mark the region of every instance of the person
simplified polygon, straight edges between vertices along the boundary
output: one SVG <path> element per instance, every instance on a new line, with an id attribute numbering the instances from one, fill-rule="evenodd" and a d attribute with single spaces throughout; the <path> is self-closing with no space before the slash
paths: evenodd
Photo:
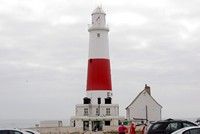
<path id="1" fill-rule="evenodd" d="M 145 123 L 142 129 L 142 130 L 141 134 L 146 134 L 147 128 L 147 124 Z"/>
<path id="2" fill-rule="evenodd" d="M 132 134 L 136 134 L 135 131 L 136 126 L 135 125 L 134 123 L 131 123 L 130 129 L 129 133 Z"/>
<path id="3" fill-rule="evenodd" d="M 121 124 L 118 129 L 118 133 L 121 134 L 125 134 L 127 132 L 127 128 L 122 124 Z"/>

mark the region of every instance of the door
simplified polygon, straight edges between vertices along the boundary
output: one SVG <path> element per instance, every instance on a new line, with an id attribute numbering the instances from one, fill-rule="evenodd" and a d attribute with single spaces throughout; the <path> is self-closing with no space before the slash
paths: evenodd
<path id="1" fill-rule="evenodd" d="M 83 121 L 83 130 L 85 131 L 89 131 L 89 121 Z"/>
<path id="2" fill-rule="evenodd" d="M 101 121 L 92 121 L 92 131 L 102 131 L 103 129 L 103 122 Z"/>

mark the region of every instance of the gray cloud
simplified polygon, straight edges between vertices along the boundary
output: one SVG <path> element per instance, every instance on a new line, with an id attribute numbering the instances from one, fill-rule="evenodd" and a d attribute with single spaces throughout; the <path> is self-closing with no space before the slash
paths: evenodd
<path id="1" fill-rule="evenodd" d="M 85 94 L 88 48 L 88 37 L 87 26 L 90 22 L 90 15 L 93 9 L 97 5 L 92 1 L 84 2 L 80 0 L 74 1 L 70 0 L 66 2 L 62 0 L 56 1 L 52 0 L 48 1 L 21 1 L 17 3 L 13 1 L 1 1 L 0 5 L 0 101 L 1 109 L 0 119 L 26 118 L 55 119 L 62 118 L 67 119 L 74 114 L 74 108 L 76 104 L 81 103 Z M 104 9 L 107 13 L 107 18 L 110 29 L 110 55 L 112 63 L 112 77 L 113 83 L 114 101 L 120 104 L 120 114 L 125 115 L 125 108 L 143 88 L 145 83 L 149 84 L 152 88 L 152 94 L 163 107 L 163 118 L 169 118 L 198 117 L 200 112 L 197 108 L 199 100 L 199 89 L 200 85 L 198 81 L 200 79 L 199 70 L 200 63 L 199 59 L 200 55 L 199 38 L 200 19 L 199 14 L 199 2 L 195 1 L 189 2 L 185 0 L 167 1 L 162 2 L 155 0 L 150 3 L 145 0 L 137 1 L 124 0 L 126 1 L 102 1 Z"/>

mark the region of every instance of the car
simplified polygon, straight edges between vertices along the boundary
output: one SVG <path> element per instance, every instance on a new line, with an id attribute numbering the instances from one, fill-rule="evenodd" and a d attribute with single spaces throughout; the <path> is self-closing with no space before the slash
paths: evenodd
<path id="1" fill-rule="evenodd" d="M 151 125 L 148 129 L 147 134 L 170 134 L 175 131 L 182 128 L 187 127 L 193 126 L 197 126 L 197 124 L 190 122 L 186 120 L 180 120 L 170 119 L 166 119 L 168 120 L 164 120 L 158 121 L 156 122 L 151 124 Z"/>
<path id="2" fill-rule="evenodd" d="M 197 124 L 200 125 L 200 119 L 199 117 L 196 121 Z"/>
<path id="3" fill-rule="evenodd" d="M 194 126 L 190 127 L 186 127 L 178 130 L 172 133 L 173 134 L 200 134 L 200 127 L 198 126 Z"/>
<path id="4" fill-rule="evenodd" d="M 41 134 L 39 132 L 29 129 L 24 129 L 22 130 L 30 134 Z"/>
<path id="5" fill-rule="evenodd" d="M 29 133 L 28 133 L 22 130 L 14 128 L 0 128 L 0 134 L 31 134 Z"/>

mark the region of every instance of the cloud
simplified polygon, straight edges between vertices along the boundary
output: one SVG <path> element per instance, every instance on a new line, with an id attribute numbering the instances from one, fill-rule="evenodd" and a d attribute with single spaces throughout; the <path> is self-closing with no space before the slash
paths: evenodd
<path id="1" fill-rule="evenodd" d="M 71 0 L 66 1 L 62 0 L 57 1 L 53 0 L 46 1 L 42 0 L 26 1 L 28 0 L 13 1 L 1 0 L 0 5 L 0 85 L 0 104 L 2 107 L 0 118 L 43 118 L 41 119 L 62 118 L 67 119 L 74 114 L 74 108 L 76 104 L 82 103 L 82 99 L 85 95 L 89 35 L 87 29 L 87 25 L 91 20 L 91 13 L 97 3 L 93 1 Z M 153 97 L 163 106 L 163 118 L 175 117 L 178 118 L 194 116 L 199 116 L 199 110 L 195 108 L 198 104 L 199 71 L 200 62 L 199 31 L 199 2 L 182 0 L 164 1 L 154 0 L 150 2 L 146 0 L 138 0 L 134 1 L 128 0 L 122 1 L 106 0 L 102 0 L 103 6 L 107 14 L 106 16 L 110 29 L 109 36 L 113 86 L 114 102 L 120 104 L 120 114 L 125 115 L 125 108 L 143 88 L 145 83 L 151 85 Z M 186 107 L 178 107 L 184 103 Z M 27 107 L 27 111 L 22 111 L 25 107 Z M 178 113 L 173 115 L 169 113 Z M 37 109 L 37 113 L 33 112 Z M 60 114 L 56 114 L 58 110 Z"/>
<path id="2" fill-rule="evenodd" d="M 146 18 L 138 14 L 135 14 L 131 12 L 120 12 L 122 13 L 117 13 L 112 15 L 110 19 L 110 23 L 113 24 L 117 26 L 123 26 L 125 25 L 130 26 L 141 25 L 145 23 L 147 21 Z"/>

